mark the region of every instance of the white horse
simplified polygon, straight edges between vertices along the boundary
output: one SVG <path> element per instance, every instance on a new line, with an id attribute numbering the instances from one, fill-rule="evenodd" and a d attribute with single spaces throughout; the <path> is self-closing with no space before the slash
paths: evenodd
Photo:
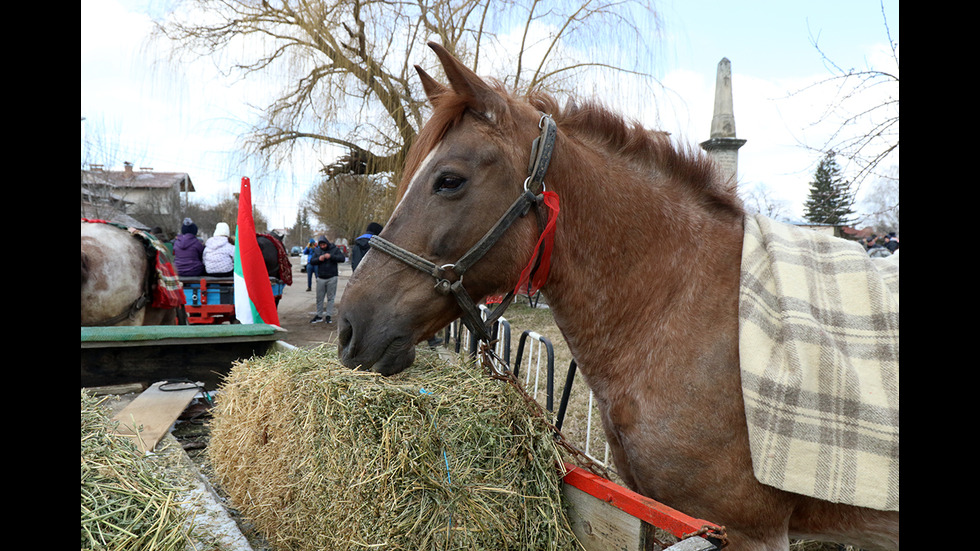
<path id="1" fill-rule="evenodd" d="M 176 308 L 156 308 L 151 306 L 153 274 L 149 272 L 155 269 L 140 238 L 123 229 L 110 224 L 81 221 L 81 326 L 129 326 L 174 324 L 176 319 Z"/>

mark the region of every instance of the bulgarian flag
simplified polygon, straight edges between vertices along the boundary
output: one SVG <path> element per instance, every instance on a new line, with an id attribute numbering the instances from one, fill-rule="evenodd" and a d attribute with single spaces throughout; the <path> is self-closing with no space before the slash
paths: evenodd
<path id="1" fill-rule="evenodd" d="M 253 217 L 249 178 L 242 177 L 235 240 L 234 278 L 235 315 L 242 324 L 279 324 L 278 314 L 268 273 L 257 241 Z"/>

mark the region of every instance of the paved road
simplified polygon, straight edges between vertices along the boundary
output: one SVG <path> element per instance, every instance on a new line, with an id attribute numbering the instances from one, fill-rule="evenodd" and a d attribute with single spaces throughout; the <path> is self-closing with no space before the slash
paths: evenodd
<path id="1" fill-rule="evenodd" d="M 315 281 L 311 291 L 306 292 L 307 274 L 300 271 L 300 257 L 291 257 L 293 281 L 292 285 L 285 288 L 278 308 L 281 326 L 288 331 L 284 340 L 288 343 L 302 348 L 317 346 L 325 343 L 336 344 L 336 324 L 309 323 L 315 314 L 316 306 Z M 351 274 L 351 266 L 349 261 L 339 265 L 339 277 L 335 308 L 339 303 Z"/>

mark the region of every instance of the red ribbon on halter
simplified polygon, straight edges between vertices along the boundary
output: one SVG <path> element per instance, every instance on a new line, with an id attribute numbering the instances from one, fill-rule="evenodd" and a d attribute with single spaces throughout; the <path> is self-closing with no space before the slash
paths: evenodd
<path id="1" fill-rule="evenodd" d="M 515 294 L 526 292 L 529 296 L 534 294 L 546 283 L 550 269 L 550 264 L 557 218 L 559 211 L 559 198 L 556 193 L 546 190 L 543 194 L 543 204 L 548 208 L 550 212 L 547 224 L 539 239 L 535 249 L 536 254 L 532 256 L 528 264 L 522 272 L 514 292 Z M 532 272 L 538 258 L 541 258 L 536 271 Z M 527 286 L 530 280 L 530 287 Z"/>

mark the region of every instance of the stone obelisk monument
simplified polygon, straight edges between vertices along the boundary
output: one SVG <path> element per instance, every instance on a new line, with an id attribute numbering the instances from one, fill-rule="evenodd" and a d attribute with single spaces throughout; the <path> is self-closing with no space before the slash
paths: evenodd
<path id="1" fill-rule="evenodd" d="M 710 132 L 710 138 L 700 144 L 722 169 L 723 174 L 733 180 L 737 178 L 738 150 L 747 140 L 736 138 L 736 133 L 733 109 L 731 71 L 731 63 L 727 58 L 723 58 L 718 64 L 717 71 L 714 107 L 714 112 Z"/>

